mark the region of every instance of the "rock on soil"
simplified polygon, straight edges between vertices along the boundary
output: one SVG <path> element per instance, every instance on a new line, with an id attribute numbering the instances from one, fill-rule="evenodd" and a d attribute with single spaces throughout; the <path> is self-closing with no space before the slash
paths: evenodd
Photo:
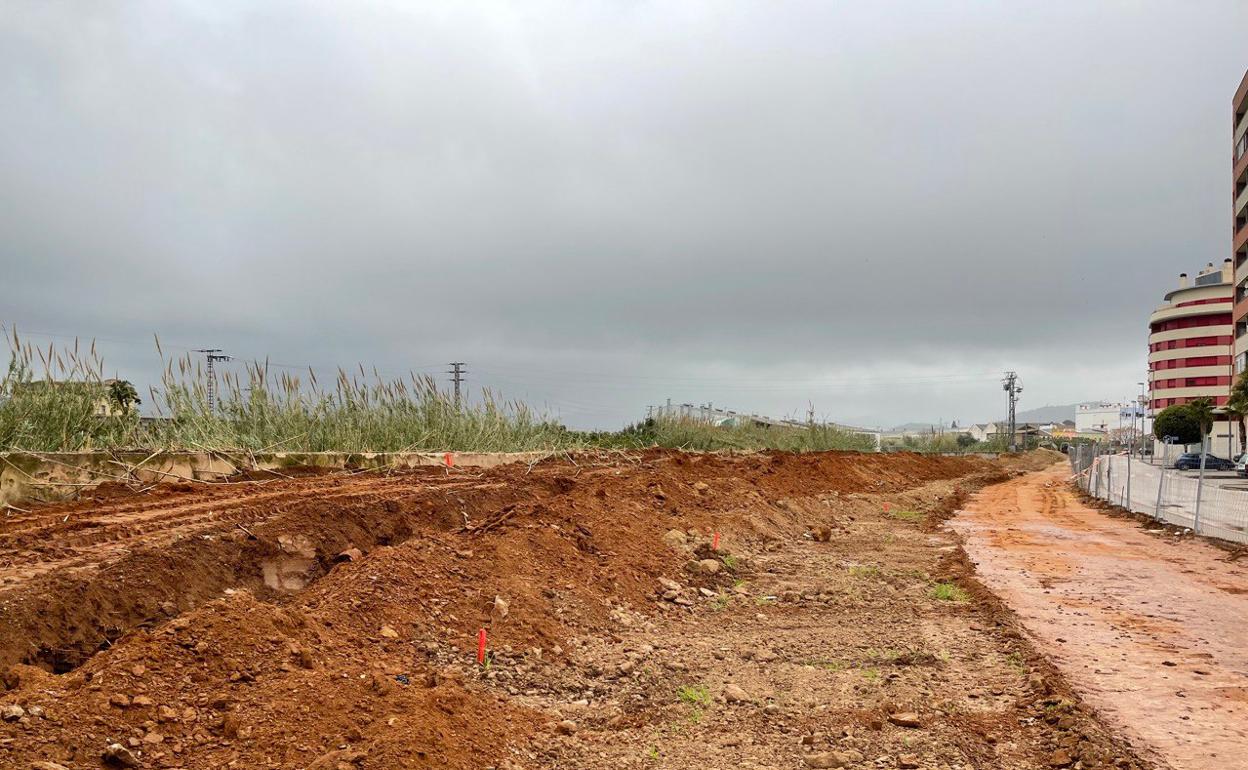
<path id="1" fill-rule="evenodd" d="M 911 728 L 918 728 L 922 726 L 922 722 L 920 718 L 917 714 L 910 712 L 891 713 L 888 718 L 889 722 L 900 727 Z"/>
<path id="2" fill-rule="evenodd" d="M 729 684 L 724 687 L 723 696 L 726 702 L 732 704 L 745 703 L 752 702 L 749 694 L 742 688 L 735 684 Z"/>

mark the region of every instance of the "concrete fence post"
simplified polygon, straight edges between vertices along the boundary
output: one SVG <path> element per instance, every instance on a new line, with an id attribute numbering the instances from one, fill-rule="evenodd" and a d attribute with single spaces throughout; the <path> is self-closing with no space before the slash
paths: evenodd
<path id="1" fill-rule="evenodd" d="M 1132 465 L 1131 448 L 1128 446 L 1127 461 L 1127 473 L 1126 484 L 1124 494 L 1124 506 L 1128 511 L 1132 510 L 1131 498 L 1132 482 Z"/>
<path id="2" fill-rule="evenodd" d="M 1112 472 L 1112 454 L 1106 454 L 1105 456 L 1106 464 L 1106 492 L 1105 499 L 1112 504 L 1113 499 Z"/>
<path id="3" fill-rule="evenodd" d="M 1193 525 L 1193 531 L 1198 535 L 1200 531 L 1200 516 L 1205 469 L 1207 452 L 1206 446 L 1207 442 L 1206 438 L 1202 435 L 1201 446 L 1201 454 L 1197 489 Z"/>
<path id="4" fill-rule="evenodd" d="M 1165 477 L 1165 469 L 1164 464 L 1159 469 L 1159 477 L 1156 501 L 1154 515 L 1155 520 L 1161 520 L 1161 508 L 1163 493 L 1163 488 Z"/>

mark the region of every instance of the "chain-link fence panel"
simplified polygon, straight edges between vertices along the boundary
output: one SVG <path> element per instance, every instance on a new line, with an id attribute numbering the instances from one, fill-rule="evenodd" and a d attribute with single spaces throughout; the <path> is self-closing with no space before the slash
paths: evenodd
<path id="1" fill-rule="evenodd" d="M 1073 472 L 1080 488 L 1097 498 L 1132 511 L 1148 515 L 1162 522 L 1191 529 L 1199 534 L 1231 541 L 1248 543 L 1248 479 L 1242 479 L 1230 472 L 1205 470 L 1203 477 L 1199 470 L 1179 470 L 1168 466 L 1163 459 L 1155 464 L 1121 454 L 1109 454 L 1095 447 L 1073 447 L 1070 454 Z"/>

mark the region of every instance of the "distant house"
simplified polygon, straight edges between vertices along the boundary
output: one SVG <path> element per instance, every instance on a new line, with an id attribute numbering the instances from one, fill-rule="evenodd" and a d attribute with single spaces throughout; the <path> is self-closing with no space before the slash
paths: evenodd
<path id="1" fill-rule="evenodd" d="M 965 433 L 969 434 L 972 438 L 978 442 L 988 441 L 998 433 L 998 423 L 981 423 L 969 426 L 964 429 Z"/>

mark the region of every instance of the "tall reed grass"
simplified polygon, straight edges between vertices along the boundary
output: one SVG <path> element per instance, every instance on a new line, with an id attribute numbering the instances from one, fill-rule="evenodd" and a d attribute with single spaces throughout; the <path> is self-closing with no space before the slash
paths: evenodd
<path id="1" fill-rule="evenodd" d="M 689 419 L 654 419 L 614 433 L 577 433 L 517 402 L 498 399 L 488 390 L 472 403 L 458 404 L 428 376 L 412 374 L 403 379 L 385 379 L 375 371 L 339 369 L 327 384 L 311 370 L 296 375 L 263 362 L 245 363 L 240 371 L 223 371 L 212 383 L 215 391 L 210 408 L 208 373 L 192 353 L 167 359 L 157 337 L 154 343 L 162 364 L 162 379 L 142 396 L 142 408 L 130 403 L 105 374 L 106 366 L 94 345 L 40 348 L 29 344 L 14 331 L 6 335 L 11 359 L 0 385 L 0 449 L 44 452 L 128 449 L 140 450 L 297 451 L 377 452 L 386 451 L 508 451 L 664 447 L 711 451 L 776 449 L 789 451 L 874 450 L 871 439 L 824 425 L 801 428 L 747 426 L 723 427 Z"/>
<path id="2" fill-rule="evenodd" d="M 459 405 L 426 375 L 389 380 L 374 372 L 339 370 L 327 385 L 310 369 L 304 378 L 284 371 L 274 374 L 267 363 L 246 363 L 241 372 L 223 372 L 215 379 L 213 406 L 209 406 L 209 378 L 202 364 L 190 354 L 168 359 L 155 341 L 164 368 L 160 383 L 150 388 L 145 399 L 147 417 L 112 402 L 104 362 L 95 350 L 35 348 L 14 333 L 9 337 L 10 363 L 0 386 L 0 448 L 36 451 L 74 451 L 96 449 L 198 449 L 268 451 L 517 451 L 573 448 L 579 444 L 576 435 L 518 402 L 500 400 L 487 390 L 476 403 Z"/>

